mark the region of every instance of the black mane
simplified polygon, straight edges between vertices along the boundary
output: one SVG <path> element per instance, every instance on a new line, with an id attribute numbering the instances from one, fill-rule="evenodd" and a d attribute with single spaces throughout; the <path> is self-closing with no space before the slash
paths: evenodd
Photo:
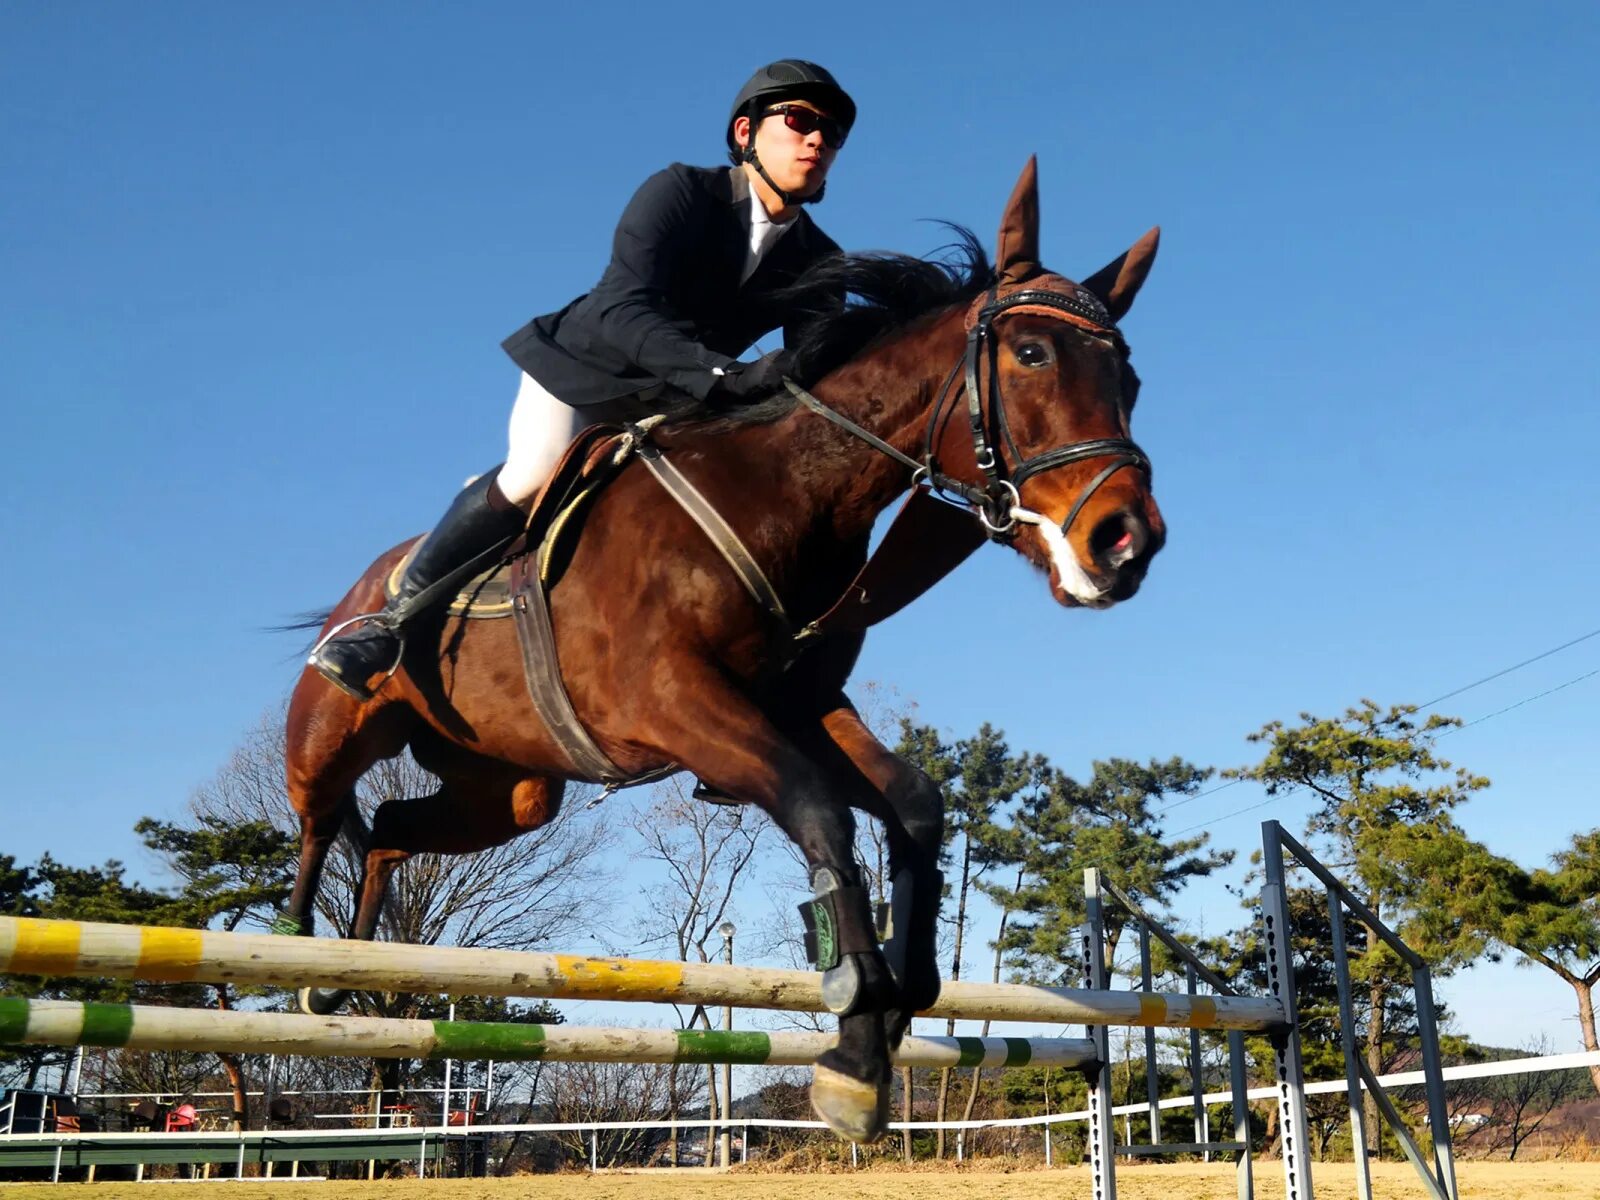
<path id="1" fill-rule="evenodd" d="M 794 321 L 800 333 L 794 345 L 787 347 L 795 356 L 797 376 L 810 383 L 856 357 L 873 341 L 929 313 L 973 298 L 991 283 L 993 272 L 983 248 L 969 229 L 949 225 L 956 239 L 939 258 L 926 259 L 886 252 L 841 254 L 822 259 L 779 295 L 784 306 L 801 315 Z"/>
<path id="2" fill-rule="evenodd" d="M 887 252 L 840 253 L 820 260 L 777 296 L 785 310 L 798 314 L 790 326 L 798 332 L 793 344 L 786 347 L 795 358 L 794 379 L 807 387 L 852 359 L 877 340 L 930 313 L 973 298 L 990 285 L 994 274 L 984 249 L 969 229 L 949 224 L 955 240 L 938 258 L 927 259 Z M 676 421 L 725 421 L 742 425 L 769 422 L 792 410 L 796 401 L 785 391 L 759 402 L 730 410 L 699 402 L 672 411 Z"/>

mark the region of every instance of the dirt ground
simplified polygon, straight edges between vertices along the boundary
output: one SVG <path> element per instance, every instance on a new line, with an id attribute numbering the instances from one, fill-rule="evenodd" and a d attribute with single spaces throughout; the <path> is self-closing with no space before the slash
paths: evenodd
<path id="1" fill-rule="evenodd" d="M 728 1174 L 689 1170 L 623 1174 L 526 1176 L 494 1180 L 455 1179 L 418 1181 L 189 1183 L 0 1184 L 3 1200 L 193 1200 L 197 1195 L 216 1200 L 768 1200 L 1091 1200 L 1090 1179 L 1083 1167 L 1008 1172 L 991 1169 L 936 1168 L 910 1171 L 883 1169 L 792 1175 L 736 1170 Z M 1461 1200 L 1600 1200 L 1600 1163 L 1458 1163 Z M 1230 1165 L 1118 1165 L 1118 1200 L 1237 1200 L 1235 1177 Z M 1405 1164 L 1377 1164 L 1373 1174 L 1375 1200 L 1426 1200 L 1426 1192 Z M 1355 1200 L 1354 1171 L 1347 1164 L 1319 1164 L 1313 1169 L 1317 1200 Z M 1256 1164 L 1256 1195 L 1264 1200 L 1280 1200 L 1284 1195 L 1281 1167 L 1274 1161 Z"/>

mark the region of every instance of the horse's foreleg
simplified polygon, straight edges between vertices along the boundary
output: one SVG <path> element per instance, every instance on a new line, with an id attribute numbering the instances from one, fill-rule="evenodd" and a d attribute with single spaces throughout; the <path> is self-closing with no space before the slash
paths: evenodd
<path id="1" fill-rule="evenodd" d="M 898 1046 L 915 1013 L 932 1006 L 939 996 L 940 979 L 936 957 L 937 921 L 944 883 L 938 864 L 944 833 L 943 795 L 930 778 L 884 746 L 866 726 L 853 706 L 841 697 L 842 703 L 822 719 L 823 733 L 871 787 L 861 791 L 859 807 L 883 821 L 890 846 L 891 930 L 882 950 L 900 989 L 900 1005 L 885 1015 L 891 1049 Z"/>
<path id="2" fill-rule="evenodd" d="M 897 1003 L 895 984 L 877 943 L 869 899 L 854 856 L 854 819 L 840 792 L 849 789 L 778 731 L 746 699 L 718 680 L 707 679 L 700 688 L 679 687 L 678 695 L 693 696 L 693 703 L 673 709 L 674 722 L 683 722 L 660 743 L 711 787 L 762 808 L 804 854 L 814 897 L 806 907 L 825 1006 L 839 1017 L 839 1043 L 818 1058 L 811 1095 L 814 1109 L 835 1131 L 855 1141 L 875 1141 L 887 1124 L 891 1070 L 883 1014 Z"/>

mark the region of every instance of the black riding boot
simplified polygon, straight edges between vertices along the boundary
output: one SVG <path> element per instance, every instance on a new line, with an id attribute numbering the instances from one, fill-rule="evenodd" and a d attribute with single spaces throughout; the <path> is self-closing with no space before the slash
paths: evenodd
<path id="1" fill-rule="evenodd" d="M 405 630 L 409 623 L 448 598 L 475 575 L 487 568 L 523 529 L 526 517 L 493 486 L 498 467 L 485 473 L 462 490 L 410 561 L 398 585 L 396 597 L 380 611 L 317 645 L 307 663 L 345 692 L 360 700 L 372 699 L 372 676 L 392 672 L 403 652 Z"/>

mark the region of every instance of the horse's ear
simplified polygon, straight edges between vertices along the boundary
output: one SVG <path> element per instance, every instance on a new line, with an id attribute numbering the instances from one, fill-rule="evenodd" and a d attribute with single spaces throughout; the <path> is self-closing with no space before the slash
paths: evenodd
<path id="1" fill-rule="evenodd" d="M 1160 234 L 1159 226 L 1150 230 L 1126 252 L 1084 281 L 1082 285 L 1102 301 L 1113 321 L 1119 321 L 1131 307 L 1155 260 Z"/>
<path id="2" fill-rule="evenodd" d="M 1039 216 L 1036 157 L 1030 156 L 1015 186 L 1003 216 L 999 232 L 996 265 L 998 275 L 1002 283 L 1018 283 L 1040 272 L 1039 253 Z"/>

